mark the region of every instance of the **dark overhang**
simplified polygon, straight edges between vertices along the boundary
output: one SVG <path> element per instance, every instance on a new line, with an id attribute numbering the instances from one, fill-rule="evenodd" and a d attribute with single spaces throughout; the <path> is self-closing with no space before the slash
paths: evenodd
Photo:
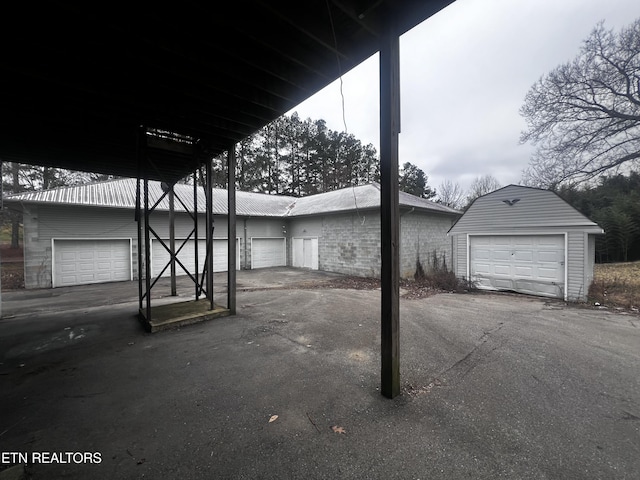
<path id="1" fill-rule="evenodd" d="M 147 175 L 153 180 L 174 181 L 192 172 L 205 158 L 213 158 L 288 111 L 380 50 L 381 33 L 395 17 L 399 36 L 450 4 L 453 0 L 308 0 L 299 2 L 238 0 L 231 2 L 181 2 L 172 7 L 155 3 L 126 5 L 67 2 L 16 3 L 6 15 L 2 33 L 4 49 L 0 64 L 1 95 L 0 156 L 2 160 L 134 177 L 138 175 L 137 146 L 139 127 L 159 129 L 197 140 L 198 155 L 176 152 L 156 155 Z"/>

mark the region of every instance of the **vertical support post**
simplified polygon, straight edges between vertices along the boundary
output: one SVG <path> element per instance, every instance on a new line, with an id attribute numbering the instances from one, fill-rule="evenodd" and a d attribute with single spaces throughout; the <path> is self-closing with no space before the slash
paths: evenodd
<path id="1" fill-rule="evenodd" d="M 141 186 L 140 171 L 138 175 L 136 187 L 136 210 L 135 217 L 137 224 L 137 240 L 138 276 L 139 309 L 142 310 L 143 304 L 143 289 L 142 285 L 143 279 L 143 262 L 142 239 L 143 235 L 142 228 L 141 195 Z"/>
<path id="2" fill-rule="evenodd" d="M 194 271 L 195 269 L 194 278 L 196 279 L 195 286 L 195 298 L 196 302 L 199 298 L 200 292 L 200 286 L 198 281 L 199 277 L 198 269 L 199 261 L 198 254 L 199 256 L 198 246 L 199 242 L 198 235 L 198 188 L 198 169 L 196 169 L 193 174 L 193 182 L 194 186 L 193 191 L 193 200 L 194 210 L 193 214 L 194 218 Z"/>
<path id="3" fill-rule="evenodd" d="M 236 202 L 235 179 L 236 161 L 235 144 L 228 150 L 228 185 L 227 189 L 228 193 L 228 263 L 227 286 L 227 307 L 232 316 L 236 314 Z"/>
<path id="4" fill-rule="evenodd" d="M 381 394 L 388 398 L 393 398 L 400 393 L 399 343 L 399 211 L 398 158 L 398 135 L 400 131 L 399 64 L 399 39 L 392 21 L 382 39 L 379 59 L 380 65 L 380 143 L 381 229 Z"/>
<path id="5" fill-rule="evenodd" d="M 175 254 L 176 250 L 175 245 L 175 198 L 173 186 L 169 186 L 170 189 L 168 193 L 169 209 L 169 225 L 170 247 L 170 256 L 171 296 L 177 296 L 176 279 L 176 267 Z"/>
<path id="6" fill-rule="evenodd" d="M 210 303 L 210 309 L 214 310 L 213 277 L 213 245 L 212 241 L 213 225 L 212 198 L 212 179 L 213 175 L 212 170 L 212 159 L 208 158 L 206 162 L 206 177 L 205 181 L 206 187 L 206 246 L 207 250 L 206 261 L 206 287 L 207 297 Z"/>
<path id="7" fill-rule="evenodd" d="M 146 306 L 146 321 L 151 323 L 151 285 L 150 244 L 150 239 L 149 220 L 150 216 L 149 209 L 149 182 L 145 163 L 144 176 L 144 228 L 145 246 L 144 244 L 145 252 L 145 274 Z"/>
<path id="8" fill-rule="evenodd" d="M 3 210 L 3 183 L 0 179 L 0 211 Z M 1 285 L 1 274 L 0 276 L 0 319 L 2 316 L 2 304 Z M 2 158 L 1 160 L 0 158 L 0 172 L 2 172 L 3 162 Z M 1 261 L 0 263 L 0 271 L 1 269 Z"/>
<path id="9" fill-rule="evenodd" d="M 138 281 L 139 305 L 139 312 L 141 312 L 143 307 L 143 289 L 142 285 L 143 279 L 143 264 L 142 239 L 143 235 L 142 228 L 141 187 L 142 167 L 142 163 L 146 153 L 146 139 L 145 130 L 142 126 L 138 129 L 137 144 L 137 171 L 136 194 L 136 202 L 135 219 L 137 223 L 137 249 L 138 269 L 137 273 Z"/>

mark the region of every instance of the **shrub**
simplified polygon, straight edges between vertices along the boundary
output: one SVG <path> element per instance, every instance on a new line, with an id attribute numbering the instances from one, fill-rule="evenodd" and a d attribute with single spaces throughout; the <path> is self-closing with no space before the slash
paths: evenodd
<path id="1" fill-rule="evenodd" d="M 447 267 L 446 258 L 444 254 L 439 258 L 435 249 L 430 257 L 428 269 L 425 271 L 418 256 L 416 266 L 416 272 L 414 276 L 415 282 L 423 286 L 436 290 L 455 292 L 460 293 L 467 292 L 473 289 L 472 283 L 464 279 L 457 278 L 454 272 Z"/>

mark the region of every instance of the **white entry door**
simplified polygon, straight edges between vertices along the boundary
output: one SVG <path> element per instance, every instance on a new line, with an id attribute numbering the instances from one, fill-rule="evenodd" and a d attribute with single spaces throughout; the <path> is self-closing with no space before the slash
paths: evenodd
<path id="1" fill-rule="evenodd" d="M 478 288 L 490 290 L 505 290 L 541 296 L 564 298 L 565 285 L 565 246 L 564 235 L 502 235 L 488 236 L 469 236 L 469 271 L 471 280 L 475 282 Z"/>
<path id="2" fill-rule="evenodd" d="M 294 267 L 303 268 L 308 268 L 314 270 L 318 269 L 318 238 L 293 238 L 293 250 L 292 263 Z"/>

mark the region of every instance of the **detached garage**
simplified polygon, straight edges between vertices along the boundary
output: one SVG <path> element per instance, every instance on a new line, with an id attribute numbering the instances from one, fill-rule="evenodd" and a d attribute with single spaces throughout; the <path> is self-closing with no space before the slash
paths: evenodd
<path id="1" fill-rule="evenodd" d="M 605 233 L 599 226 L 580 213 L 552 191 L 515 185 L 510 185 L 476 199 L 466 212 L 448 232 L 453 239 L 454 269 L 458 277 L 470 280 L 478 289 L 516 292 L 547 297 L 559 298 L 569 301 L 585 301 L 592 280 L 595 260 L 595 235 Z"/>

